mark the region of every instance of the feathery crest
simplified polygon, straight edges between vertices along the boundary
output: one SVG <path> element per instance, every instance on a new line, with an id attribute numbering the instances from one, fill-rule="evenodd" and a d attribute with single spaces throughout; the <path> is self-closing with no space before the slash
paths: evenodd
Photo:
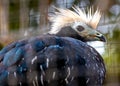
<path id="1" fill-rule="evenodd" d="M 88 11 L 87 9 L 87 13 L 85 10 L 83 10 L 76 6 L 72 7 L 74 11 L 72 11 L 68 9 L 54 8 L 59 11 L 54 13 L 56 14 L 50 16 L 49 19 L 53 24 L 52 23 L 52 27 L 50 33 L 53 33 L 54 34 L 60 31 L 62 27 L 63 27 L 75 22 L 84 22 L 90 26 L 94 29 L 96 29 L 97 26 L 99 22 L 101 17 L 101 12 L 97 9 L 93 14 L 93 11 L 92 6 Z"/>

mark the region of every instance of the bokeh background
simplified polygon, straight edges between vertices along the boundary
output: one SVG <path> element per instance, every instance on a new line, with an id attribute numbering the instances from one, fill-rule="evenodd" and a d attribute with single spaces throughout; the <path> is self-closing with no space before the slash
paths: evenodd
<path id="1" fill-rule="evenodd" d="M 98 30 L 106 36 L 107 42 L 105 43 L 97 42 L 87 43 L 89 44 L 97 49 L 103 57 L 106 66 L 107 72 L 105 81 L 104 86 L 120 86 L 120 0 L 0 0 L 0 49 L 1 49 L 5 46 L 11 42 L 21 39 L 29 38 L 35 36 L 43 34 L 50 30 L 50 24 L 48 20 L 48 15 L 53 13 L 56 10 L 52 7 L 69 8 L 70 10 L 72 6 L 75 5 L 79 6 L 80 8 L 85 9 L 91 6 L 93 6 L 95 9 L 98 8 L 100 9 L 102 13 L 102 17 L 98 26 L 97 30 Z"/>

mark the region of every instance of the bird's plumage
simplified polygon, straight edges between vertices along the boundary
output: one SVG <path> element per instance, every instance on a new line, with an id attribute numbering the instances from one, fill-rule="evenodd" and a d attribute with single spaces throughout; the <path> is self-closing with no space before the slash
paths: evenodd
<path id="1" fill-rule="evenodd" d="M 60 85 L 67 86 L 78 86 L 82 85 L 83 86 L 101 86 L 103 82 L 104 76 L 105 71 L 102 57 L 96 52 L 96 50 L 82 42 L 78 40 L 72 38 L 66 37 L 61 37 L 46 35 L 42 36 L 38 36 L 38 37 L 27 40 L 23 40 L 15 42 L 6 47 L 1 50 L 0 55 L 1 60 L 0 69 L 0 85 L 3 86 L 11 85 L 16 86 L 21 84 L 21 86 L 27 85 L 26 86 L 31 84 L 33 86 L 36 84 L 35 86 L 62 86 Z M 97 81 L 95 83 L 94 79 L 95 80 Z"/>
<path id="2" fill-rule="evenodd" d="M 92 37 L 95 36 L 96 32 L 93 28 L 93 30 L 83 22 L 80 22 L 76 24 L 73 24 L 73 26 L 66 25 L 69 18 L 70 17 L 76 17 L 72 19 L 74 19 L 81 14 L 76 14 L 72 11 L 69 10 L 59 9 L 62 13 L 73 14 L 77 15 L 76 16 L 70 15 L 69 16 L 69 17 L 59 14 L 60 13 L 56 13 L 57 15 L 51 18 L 55 17 L 51 31 L 53 30 L 53 27 L 56 28 L 65 28 L 61 30 L 71 30 L 71 33 L 67 32 L 66 34 L 61 34 L 58 30 L 58 33 L 53 35 L 54 34 L 48 34 L 35 37 L 28 39 L 19 40 L 10 44 L 2 49 L 0 52 L 0 86 L 102 86 L 105 76 L 105 67 L 104 62 L 102 58 L 98 52 L 93 48 L 85 43 L 83 40 L 85 39 L 87 40 L 91 38 L 91 39 L 96 40 L 99 40 Z M 65 26 L 61 27 L 61 22 L 56 21 L 55 19 L 60 17 L 61 19 L 61 15 L 63 18 L 67 17 L 65 23 L 66 21 Z M 78 7 L 74 8 L 76 11 L 80 11 Z M 84 36 L 87 35 L 91 36 L 86 39 L 88 37 Z M 98 37 L 102 37 L 100 33 Z M 85 35 L 81 35 L 83 32 Z M 84 13 L 82 14 L 80 15 L 84 15 Z M 85 34 L 86 30 L 87 34 Z M 92 32 L 91 34 L 88 32 Z M 59 25 L 54 25 L 57 24 Z"/>

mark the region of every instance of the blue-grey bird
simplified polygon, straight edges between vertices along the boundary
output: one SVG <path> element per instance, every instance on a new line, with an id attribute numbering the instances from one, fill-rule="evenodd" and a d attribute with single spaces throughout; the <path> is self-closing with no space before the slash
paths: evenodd
<path id="1" fill-rule="evenodd" d="M 92 9 L 88 10 L 87 13 L 83 10 L 82 10 L 78 7 L 73 7 L 73 11 L 66 9 L 56 8 L 57 11 L 54 14 L 50 15 L 49 19 L 52 24 L 51 26 L 51 30 L 46 34 L 35 37 L 33 37 L 29 39 L 25 39 L 19 40 L 10 44 L 3 48 L 0 52 L 0 86 L 102 86 L 105 78 L 105 67 L 103 59 L 99 53 L 92 47 L 85 42 L 90 41 L 101 41 L 105 42 L 105 37 L 99 32 L 96 29 L 99 22 L 100 21 L 101 13 L 98 9 L 93 14 Z"/>

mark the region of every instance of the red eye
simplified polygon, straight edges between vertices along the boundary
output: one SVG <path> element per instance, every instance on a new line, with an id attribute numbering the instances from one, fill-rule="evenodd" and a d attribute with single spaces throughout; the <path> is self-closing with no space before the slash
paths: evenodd
<path id="1" fill-rule="evenodd" d="M 77 26 L 76 30 L 77 29 L 79 31 L 83 31 L 84 29 L 85 28 L 81 26 Z"/>

